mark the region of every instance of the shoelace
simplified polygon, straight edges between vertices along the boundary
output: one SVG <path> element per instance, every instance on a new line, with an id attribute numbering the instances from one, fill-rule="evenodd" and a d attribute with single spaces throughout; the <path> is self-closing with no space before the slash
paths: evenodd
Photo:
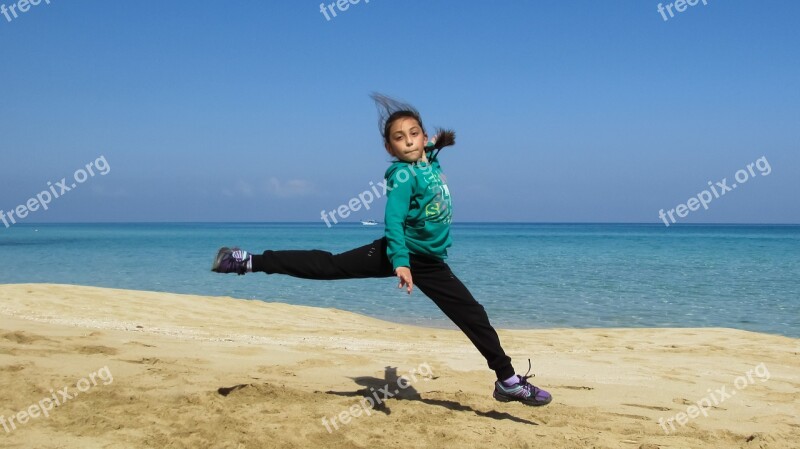
<path id="1" fill-rule="evenodd" d="M 237 249 L 232 252 L 232 257 L 238 262 L 242 262 L 244 259 L 245 250 Z"/>
<path id="2" fill-rule="evenodd" d="M 528 359 L 529 364 L 529 368 L 524 376 L 519 376 L 521 380 L 521 384 L 523 388 L 531 392 L 531 394 L 535 397 L 539 389 L 533 385 L 528 382 L 528 378 L 535 377 L 535 374 L 530 374 L 532 367 L 531 358 Z"/>
<path id="3" fill-rule="evenodd" d="M 235 271 L 238 275 L 243 275 L 246 271 L 246 259 L 245 257 L 246 251 L 239 249 L 234 249 L 231 254 L 231 258 L 233 259 L 233 263 Z"/>
<path id="4" fill-rule="evenodd" d="M 527 379 L 533 377 L 535 377 L 535 374 L 529 374 L 532 368 L 532 365 L 530 357 L 528 360 L 529 364 L 529 367 L 526 373 L 526 375 L 522 376 L 521 377 L 522 381 L 527 383 Z"/>

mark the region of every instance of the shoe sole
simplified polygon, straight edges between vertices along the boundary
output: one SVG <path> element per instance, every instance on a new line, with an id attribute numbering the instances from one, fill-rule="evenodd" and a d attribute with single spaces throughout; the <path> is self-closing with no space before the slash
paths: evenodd
<path id="1" fill-rule="evenodd" d="M 227 253 L 231 251 L 229 247 L 223 247 L 219 249 L 219 250 L 212 265 L 211 271 L 219 273 L 218 269 L 223 258 Z"/>
<path id="2" fill-rule="evenodd" d="M 499 395 L 496 389 L 493 393 L 494 399 L 500 402 L 519 402 L 529 406 L 543 406 L 549 404 L 552 400 L 552 396 L 548 401 L 544 402 L 540 401 L 529 401 L 521 399 L 511 396 L 507 396 L 500 394 Z"/>

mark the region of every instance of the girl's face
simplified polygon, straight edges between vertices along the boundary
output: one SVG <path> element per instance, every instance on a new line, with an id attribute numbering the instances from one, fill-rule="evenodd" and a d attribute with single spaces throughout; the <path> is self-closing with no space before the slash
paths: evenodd
<path id="1" fill-rule="evenodd" d="M 409 117 L 403 117 L 394 121 L 391 126 L 388 136 L 388 141 L 385 145 L 388 153 L 405 162 L 416 162 L 420 160 L 427 162 L 424 145 L 427 141 L 427 135 L 423 132 L 421 127 L 416 119 Z"/>

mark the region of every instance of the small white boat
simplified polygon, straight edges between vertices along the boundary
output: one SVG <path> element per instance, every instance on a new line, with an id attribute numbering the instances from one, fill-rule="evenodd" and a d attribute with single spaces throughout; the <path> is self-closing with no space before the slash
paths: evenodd
<path id="1" fill-rule="evenodd" d="M 367 221 L 362 220 L 361 223 L 362 225 L 367 226 L 375 226 L 379 223 L 373 220 L 365 220 Z"/>

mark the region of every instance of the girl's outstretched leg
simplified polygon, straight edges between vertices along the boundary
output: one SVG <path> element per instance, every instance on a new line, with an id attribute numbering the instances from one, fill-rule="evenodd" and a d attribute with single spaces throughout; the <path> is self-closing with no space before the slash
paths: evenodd
<path id="1" fill-rule="evenodd" d="M 548 404 L 553 399 L 550 394 L 527 382 L 528 376 L 516 376 L 509 357 L 505 353 L 495 330 L 490 323 L 488 316 L 483 306 L 477 302 L 469 291 L 444 262 L 412 255 L 411 260 L 411 270 L 414 282 L 424 294 L 434 301 L 437 305 L 465 334 L 487 361 L 489 368 L 495 371 L 498 380 L 495 383 L 494 398 L 500 401 L 517 401 L 536 406 Z"/>
<path id="2" fill-rule="evenodd" d="M 335 255 L 329 252 L 320 250 L 265 250 L 262 255 L 252 254 L 252 272 L 260 271 L 270 274 L 283 274 L 305 279 L 328 280 L 383 277 L 393 276 L 392 266 L 386 254 L 386 239 L 383 237 L 363 246 Z"/>
<path id="3" fill-rule="evenodd" d="M 486 358 L 489 368 L 495 371 L 498 379 L 505 379 L 513 376 L 515 372 L 510 359 L 505 353 L 500 343 L 498 335 L 492 326 L 483 306 L 475 300 L 469 291 L 444 262 L 412 255 L 411 260 L 411 271 L 415 285 L 439 307 L 452 322 L 462 330 L 482 355 Z"/>

